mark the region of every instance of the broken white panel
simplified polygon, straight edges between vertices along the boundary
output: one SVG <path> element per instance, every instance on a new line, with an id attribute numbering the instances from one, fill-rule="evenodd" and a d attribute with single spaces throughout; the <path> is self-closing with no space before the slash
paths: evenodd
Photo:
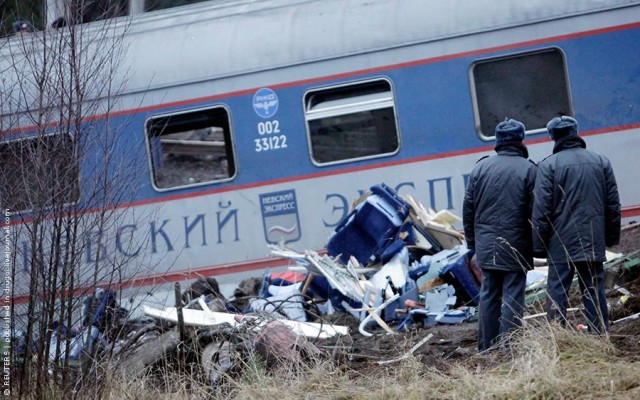
<path id="1" fill-rule="evenodd" d="M 237 327 L 243 319 L 258 321 L 263 324 L 268 320 L 246 315 L 215 312 L 207 310 L 182 309 L 184 325 L 187 326 L 210 327 L 223 324 L 228 324 L 233 327 Z M 336 325 L 294 321 L 283 319 L 277 320 L 290 328 L 297 334 L 312 338 L 327 338 L 339 335 L 348 335 L 348 327 Z M 176 323 L 178 322 L 177 309 L 174 307 L 168 307 L 162 310 L 143 305 L 143 314 L 156 318 Z"/>
<path id="2" fill-rule="evenodd" d="M 435 313 L 447 311 L 456 304 L 456 299 L 455 288 L 448 284 L 444 284 L 435 287 L 425 292 L 425 305 L 428 310 Z"/>
<path id="3" fill-rule="evenodd" d="M 330 285 L 344 295 L 355 301 L 363 302 L 364 292 L 357 275 L 354 275 L 354 268 L 347 268 L 330 257 L 325 255 L 321 257 L 317 252 L 310 250 L 306 250 L 304 254 L 299 253 L 281 246 L 270 245 L 272 254 L 277 256 L 294 260 L 297 264 L 305 267 L 309 272 L 326 277 Z"/>

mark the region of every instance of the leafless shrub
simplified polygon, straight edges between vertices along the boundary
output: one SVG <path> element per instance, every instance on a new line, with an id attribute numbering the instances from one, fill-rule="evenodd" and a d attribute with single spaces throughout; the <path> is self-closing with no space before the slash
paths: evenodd
<path id="1" fill-rule="evenodd" d="M 15 339 L 23 339 L 22 348 L 11 347 L 13 391 L 20 397 L 43 398 L 55 392 L 65 398 L 82 391 L 81 383 L 91 381 L 94 391 L 108 374 L 98 361 L 98 348 L 85 345 L 79 359 L 73 360 L 71 354 L 76 344 L 69 329 L 79 324 L 83 296 L 93 294 L 98 284 L 116 284 L 135 274 L 137 266 L 131 262 L 133 250 L 146 238 L 124 240 L 125 251 L 110 253 L 105 245 L 107 239 L 126 220 L 133 218 L 128 209 L 115 207 L 132 198 L 136 190 L 133 184 L 136 169 L 134 163 L 143 146 L 122 146 L 128 140 L 124 118 L 116 120 L 112 116 L 126 81 L 122 61 L 127 50 L 124 41 L 128 21 L 110 19 L 121 5 L 120 1 L 102 1 L 100 10 L 89 9 L 95 2 L 69 0 L 66 5 L 65 23 L 40 31 L 25 33 L 2 39 L 2 95 L 0 157 L 0 204 L 12 224 L 2 232 L 4 241 L 10 244 L 10 258 L 4 260 L 10 265 L 12 300 L 10 314 Z M 90 322 L 84 327 L 90 337 L 99 329 Z M 89 11 L 101 13 L 91 16 L 92 24 L 81 24 Z"/>

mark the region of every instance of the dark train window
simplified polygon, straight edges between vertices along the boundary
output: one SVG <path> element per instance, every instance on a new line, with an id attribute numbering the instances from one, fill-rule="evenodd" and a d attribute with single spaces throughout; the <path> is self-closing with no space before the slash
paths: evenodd
<path id="1" fill-rule="evenodd" d="M 79 161 L 76 155 L 76 147 L 73 138 L 67 134 L 46 134 L 12 141 L 0 142 L 0 203 L 11 212 L 24 210 L 45 209 L 49 208 L 54 209 L 77 201 L 79 197 Z"/>
<path id="2" fill-rule="evenodd" d="M 229 180 L 234 177 L 236 169 L 228 111 L 222 107 L 212 108 L 178 113 L 150 118 L 146 123 L 146 127 L 152 175 L 154 186 L 159 190 L 176 188 Z"/>
<path id="3" fill-rule="evenodd" d="M 556 47 L 540 51 L 530 52 L 479 61 L 473 64 L 470 70 L 470 77 L 476 126 L 481 136 L 487 139 L 493 139 L 496 125 L 506 118 L 514 118 L 524 123 L 528 132 L 544 129 L 548 120 L 561 115 L 572 115 L 571 97 L 563 52 Z"/>
<path id="4" fill-rule="evenodd" d="M 319 165 L 329 164 L 376 157 L 393 154 L 399 147 L 399 139 L 394 102 L 394 98 L 390 83 L 384 79 L 311 91 L 304 96 L 305 114 L 310 141 L 310 151 L 313 162 Z"/>

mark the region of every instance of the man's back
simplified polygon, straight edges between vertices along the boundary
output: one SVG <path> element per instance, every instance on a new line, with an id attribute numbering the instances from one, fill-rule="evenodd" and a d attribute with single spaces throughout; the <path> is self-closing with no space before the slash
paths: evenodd
<path id="1" fill-rule="evenodd" d="M 548 250 L 549 255 L 555 262 L 584 261 L 605 261 L 605 246 L 611 246 L 619 241 L 620 223 L 618 190 L 610 162 L 606 157 L 587 150 L 585 142 L 576 134 L 557 141 L 553 154 L 539 163 L 537 175 L 534 207 L 532 219 L 538 234 L 534 234 L 534 248 L 537 253 Z"/>
<path id="2" fill-rule="evenodd" d="M 608 330 L 608 310 L 605 291 L 603 263 L 606 259 L 605 248 L 619 243 L 621 217 L 618 191 L 611 164 L 607 158 L 587 150 L 585 141 L 579 136 L 577 120 L 569 116 L 551 118 L 546 128 L 554 143 L 553 154 L 539 163 L 536 179 L 532 220 L 533 230 L 534 254 L 541 257 L 547 256 L 549 268 L 547 278 L 547 318 L 566 324 L 566 311 L 569 304 L 568 295 L 575 274 L 577 273 L 585 316 L 589 322 L 589 330 L 596 333 L 602 333 Z"/>
<path id="3" fill-rule="evenodd" d="M 531 243 L 531 231 L 528 223 L 531 211 L 533 188 L 535 181 L 535 165 L 513 149 L 500 149 L 496 155 L 480 160 L 469 177 L 470 191 L 466 194 L 471 197 L 466 200 L 474 203 L 473 216 L 467 214 L 467 221 L 473 219 L 474 239 L 478 263 L 484 267 L 507 270 L 530 264 L 532 260 Z"/>
<path id="4" fill-rule="evenodd" d="M 496 155 L 479 160 L 469 175 L 463 206 L 463 223 L 468 247 L 475 250 L 475 256 L 482 271 L 482 283 L 479 297 L 478 350 L 484 352 L 502 340 L 508 341 L 511 330 L 521 326 L 523 313 L 527 270 L 533 268 L 532 236 L 529 224 L 536 174 L 536 165 L 528 159 L 528 150 L 523 141 L 525 137 L 525 125 L 516 120 L 508 119 L 496 125 Z"/>

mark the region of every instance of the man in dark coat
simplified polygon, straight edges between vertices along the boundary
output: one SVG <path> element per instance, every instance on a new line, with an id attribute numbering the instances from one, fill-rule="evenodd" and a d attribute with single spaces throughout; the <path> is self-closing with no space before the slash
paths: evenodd
<path id="1" fill-rule="evenodd" d="M 547 284 L 547 314 L 550 319 L 559 319 L 564 324 L 568 302 L 568 292 L 576 270 L 578 274 L 583 304 L 592 331 L 602 333 L 608 329 L 608 310 L 605 296 L 603 263 L 606 259 L 605 248 L 619 243 L 621 224 L 619 196 L 615 177 L 610 162 L 606 157 L 587 150 L 585 141 L 578 135 L 578 124 L 574 118 L 564 116 L 554 118 L 547 124 L 547 130 L 554 143 L 553 154 L 541 161 L 537 173 L 532 221 L 533 227 L 534 253 L 540 257 L 548 256 L 549 270 Z"/>
<path id="2" fill-rule="evenodd" d="M 502 339 L 506 340 L 508 332 L 522 324 L 527 271 L 533 266 L 531 227 L 530 222 L 536 173 L 536 165 L 528 159 L 528 149 L 523 143 L 526 128 L 521 122 L 511 119 L 498 124 L 495 131 L 496 143 L 495 147 L 496 155 L 484 157 L 477 162 L 469 177 L 463 204 L 463 223 L 467 246 L 475 251 L 477 263 L 483 271 L 479 302 L 479 323 L 478 350 L 483 352 Z"/>

